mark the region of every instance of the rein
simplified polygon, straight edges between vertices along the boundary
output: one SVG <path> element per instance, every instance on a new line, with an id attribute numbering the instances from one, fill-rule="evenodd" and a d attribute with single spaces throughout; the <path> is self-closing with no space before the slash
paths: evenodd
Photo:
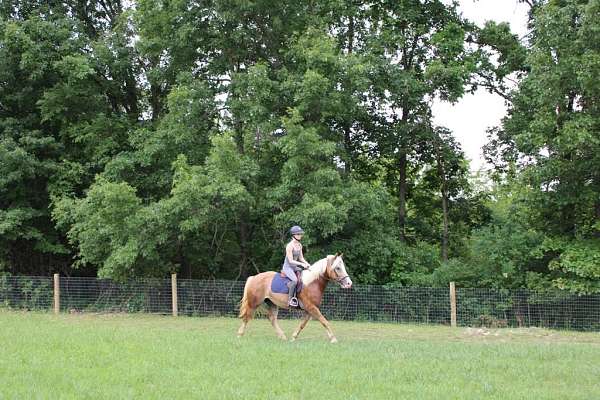
<path id="1" fill-rule="evenodd" d="M 340 278 L 332 279 L 329 280 L 334 280 L 341 286 L 344 279 L 349 277 L 349 275 L 346 275 Z"/>

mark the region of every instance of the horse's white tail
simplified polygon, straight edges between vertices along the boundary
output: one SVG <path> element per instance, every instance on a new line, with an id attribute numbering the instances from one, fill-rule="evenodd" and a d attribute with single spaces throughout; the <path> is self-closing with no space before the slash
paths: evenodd
<path id="1" fill-rule="evenodd" d="M 240 309 L 239 318 L 243 318 L 243 319 L 247 320 L 251 318 L 251 315 L 247 316 L 250 306 L 249 308 L 248 290 L 250 282 L 252 278 L 253 277 L 249 277 L 246 282 L 244 289 L 242 300 L 240 302 Z"/>

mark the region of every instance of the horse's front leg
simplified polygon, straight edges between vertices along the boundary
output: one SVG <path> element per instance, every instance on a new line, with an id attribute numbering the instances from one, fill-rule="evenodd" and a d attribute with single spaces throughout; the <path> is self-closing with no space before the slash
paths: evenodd
<path id="1" fill-rule="evenodd" d="M 277 317 L 278 313 L 278 309 L 275 305 L 275 307 L 269 307 L 268 310 L 268 317 L 272 325 L 275 330 L 278 337 L 283 340 L 287 340 L 287 338 L 285 334 L 281 328 L 278 323 Z"/>
<path id="2" fill-rule="evenodd" d="M 296 339 L 299 334 L 304 328 L 307 324 L 311 317 L 309 313 L 305 312 L 304 313 L 302 320 L 297 328 L 294 332 L 292 336 L 292 341 L 296 340 Z"/>
<path id="3" fill-rule="evenodd" d="M 320 311 L 316 306 L 312 306 L 309 310 L 307 310 L 311 315 L 315 319 L 319 320 L 326 330 L 330 341 L 330 343 L 337 343 L 337 340 L 333 332 L 327 319 L 322 315 Z"/>

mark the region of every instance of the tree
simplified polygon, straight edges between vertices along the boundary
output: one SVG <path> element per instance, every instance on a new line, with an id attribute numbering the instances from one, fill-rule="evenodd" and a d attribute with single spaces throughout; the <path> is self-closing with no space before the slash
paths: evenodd
<path id="1" fill-rule="evenodd" d="M 50 220 L 49 209 L 52 197 L 63 192 L 79 192 L 90 183 L 94 173 L 102 169 L 107 160 L 119 151 L 124 141 L 124 135 L 131 122 L 124 115 L 120 99 L 114 99 L 102 82 L 110 81 L 119 82 L 118 76 L 108 74 L 103 81 L 98 71 L 103 65 L 102 60 L 89 56 L 91 43 L 78 21 L 68 17 L 68 6 L 62 3 L 48 5 L 35 2 L 11 3 L 11 7 L 3 8 L 0 18 L 0 126 L 2 167 L 8 169 L 1 187 L 3 265 L 7 265 L 9 271 L 34 272 L 38 264 L 44 265 L 46 271 L 69 269 L 69 250 Z"/>
<path id="2" fill-rule="evenodd" d="M 162 276 L 175 270 L 189 278 L 242 278 L 255 272 L 279 268 L 285 236 L 291 224 L 300 224 L 309 232 L 305 242 L 310 254 L 343 251 L 359 282 L 441 284 L 443 278 L 436 271 L 451 264 L 454 257 L 467 257 L 470 232 L 487 220 L 486 194 L 474 193 L 466 177 L 466 162 L 449 132 L 431 126 L 431 100 L 436 97 L 452 102 L 477 85 L 501 91 L 511 70 L 523 71 L 521 47 L 504 24 L 479 30 L 458 15 L 455 4 L 447 5 L 442 1 L 410 2 L 299 1 L 274 7 L 269 1 L 170 1 L 140 0 L 134 4 L 119 0 L 46 2 L 9 0 L 0 5 L 0 173 L 0 232 L 2 268 L 15 273 L 50 273 L 56 271 L 126 279 L 142 276 Z M 498 63 L 485 61 L 499 53 Z"/>
<path id="3" fill-rule="evenodd" d="M 452 197 L 457 197 L 462 189 L 466 186 L 467 182 L 466 176 L 468 171 L 468 167 L 459 145 L 457 144 L 448 130 L 443 128 L 438 128 L 434 130 L 433 145 L 437 176 L 441 197 L 441 204 L 443 221 L 442 225 L 441 244 L 441 257 L 443 262 L 448 262 L 449 232 L 449 203 Z"/>
<path id="4" fill-rule="evenodd" d="M 565 272 L 565 277 L 556 281 L 563 287 L 569 286 L 564 281 L 581 269 L 581 278 L 593 282 L 595 273 L 585 272 L 584 263 L 574 259 L 593 261 L 594 243 L 600 236 L 600 162 L 599 107 L 597 75 L 600 66 L 596 42 L 600 39 L 596 22 L 600 12 L 600 4 L 595 1 L 565 1 L 548 1 L 538 7 L 534 15 L 531 48 L 527 58 L 530 71 L 520 84 L 513 98 L 512 106 L 497 135 L 496 142 L 504 147 L 504 162 L 517 163 L 523 184 L 528 188 L 527 205 L 529 221 L 536 230 L 545 232 L 551 239 L 547 254 L 556 258 L 551 264 L 554 270 Z M 592 269 L 599 269 L 600 265 L 596 264 Z M 587 256 L 582 249 L 591 252 Z"/>
<path id="5" fill-rule="evenodd" d="M 465 46 L 466 27 L 456 11 L 455 5 L 447 6 L 437 1 L 424 3 L 404 2 L 380 3 L 371 8 L 368 17 L 369 35 L 364 39 L 368 46 L 366 52 L 372 64 L 372 87 L 367 100 L 371 105 L 371 112 L 377 116 L 374 131 L 366 138 L 373 143 L 371 155 L 382 161 L 389 187 L 398 198 L 398 223 L 401 240 L 406 241 L 406 227 L 409 165 L 417 162 L 417 151 L 427 139 L 427 130 L 430 112 L 429 100 L 437 95 L 444 100 L 454 101 L 462 95 L 476 66 L 474 55 Z"/>

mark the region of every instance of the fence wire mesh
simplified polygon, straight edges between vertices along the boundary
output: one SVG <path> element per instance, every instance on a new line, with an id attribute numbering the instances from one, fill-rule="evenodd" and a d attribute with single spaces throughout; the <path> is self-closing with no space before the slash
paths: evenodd
<path id="1" fill-rule="evenodd" d="M 581 296 L 562 291 L 538 292 L 521 289 L 517 290 L 456 288 L 457 322 L 459 326 L 482 326 L 495 328 L 510 327 L 543 327 L 564 329 L 600 331 L 600 294 Z M 342 289 L 336 285 L 329 285 L 324 295 L 321 311 L 328 319 L 433 324 L 450 324 L 450 297 L 448 288 L 395 287 L 356 285 L 350 290 Z M 138 312 L 168 314 L 172 313 L 172 288 L 170 279 L 139 280 L 122 283 L 102 279 L 74 277 L 60 277 L 60 310 L 66 312 Z M 219 280 L 196 280 L 178 279 L 177 285 L 178 315 L 199 316 L 237 316 L 239 302 L 243 294 L 244 282 Z M 53 306 L 53 278 L 44 277 L 0 276 L 0 306 L 8 308 L 34 310 L 51 310 Z M 280 310 L 279 318 L 296 318 L 301 314 L 297 311 Z"/>
<path id="2" fill-rule="evenodd" d="M 498 289 L 500 290 L 486 289 L 465 288 L 456 290 L 457 294 L 457 324 L 463 326 L 512 327 L 543 327 L 561 329 L 584 330 L 600 331 L 600 295 L 576 295 L 563 291 L 536 292 L 522 289 L 514 290 Z"/>
<path id="3" fill-rule="evenodd" d="M 32 310 L 39 310 L 50 309 L 53 305 L 53 282 L 52 278 L 46 277 L 40 277 L 0 276 L 0 305 L 10 308 L 16 308 Z"/>
<path id="4" fill-rule="evenodd" d="M 143 280 L 120 283 L 109 280 L 90 278 L 64 278 L 60 277 L 60 310 L 73 311 L 112 312 L 135 312 L 158 313 L 171 313 L 171 298 L 172 294 L 170 280 Z"/>

